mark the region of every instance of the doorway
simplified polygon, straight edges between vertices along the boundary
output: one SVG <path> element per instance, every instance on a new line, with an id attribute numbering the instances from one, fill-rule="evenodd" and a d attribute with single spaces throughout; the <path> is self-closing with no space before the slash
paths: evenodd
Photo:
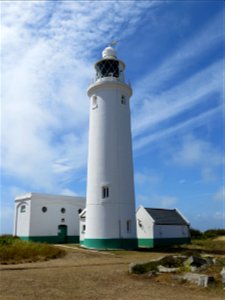
<path id="1" fill-rule="evenodd" d="M 65 225 L 59 225 L 58 228 L 58 243 L 67 243 L 67 226 Z"/>

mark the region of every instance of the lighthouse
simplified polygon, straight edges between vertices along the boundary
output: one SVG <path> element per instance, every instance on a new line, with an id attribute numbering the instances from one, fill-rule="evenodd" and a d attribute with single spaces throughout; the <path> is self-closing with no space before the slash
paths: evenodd
<path id="1" fill-rule="evenodd" d="M 93 249 L 133 249 L 137 247 L 136 229 L 135 206 L 133 171 L 132 144 L 131 133 L 130 110 L 130 99 L 132 92 L 130 85 L 126 83 L 124 74 L 125 64 L 117 58 L 117 54 L 115 49 L 110 46 L 103 50 L 102 55 L 102 59 L 96 62 L 95 67 L 96 75 L 94 83 L 90 85 L 87 91 L 90 101 L 89 141 L 88 156 L 87 192 L 86 209 L 86 216 L 85 237 L 82 246 Z"/>

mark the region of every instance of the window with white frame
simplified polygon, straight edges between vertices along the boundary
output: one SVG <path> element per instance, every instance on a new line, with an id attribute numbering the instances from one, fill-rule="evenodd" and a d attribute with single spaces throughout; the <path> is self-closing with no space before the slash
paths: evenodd
<path id="1" fill-rule="evenodd" d="M 103 186 L 102 189 L 102 198 L 105 199 L 105 198 L 109 198 L 109 187 L 107 186 Z"/>

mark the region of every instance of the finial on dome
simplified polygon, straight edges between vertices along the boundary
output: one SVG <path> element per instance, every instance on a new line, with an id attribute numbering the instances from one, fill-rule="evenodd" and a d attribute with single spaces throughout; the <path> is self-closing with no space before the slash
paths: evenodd
<path id="1" fill-rule="evenodd" d="M 105 48 L 102 53 L 102 56 L 104 59 L 109 58 L 115 59 L 117 58 L 116 54 L 116 50 L 110 46 L 109 46 Z"/>

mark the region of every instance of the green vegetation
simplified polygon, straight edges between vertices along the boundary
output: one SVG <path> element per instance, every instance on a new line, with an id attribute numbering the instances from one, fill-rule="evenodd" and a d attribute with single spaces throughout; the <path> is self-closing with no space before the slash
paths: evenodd
<path id="1" fill-rule="evenodd" d="M 190 231 L 192 240 L 193 239 L 202 239 L 215 238 L 221 236 L 225 236 L 225 229 L 211 229 L 204 231 L 206 232 L 201 232 L 200 230 L 191 228 Z"/>
<path id="2" fill-rule="evenodd" d="M 65 255 L 65 251 L 53 246 L 47 244 L 41 243 L 37 243 L 25 241 L 20 240 L 18 237 L 13 237 L 9 235 L 0 236 L 0 264 L 14 264 L 19 263 L 30 262 L 43 261 L 56 258 L 61 257 Z"/>
<path id="3" fill-rule="evenodd" d="M 132 273 L 137 274 L 143 274 L 152 271 L 158 271 L 158 268 L 156 268 L 160 265 L 163 265 L 164 267 L 171 268 L 176 268 L 181 267 L 185 258 L 179 257 L 176 258 L 176 259 L 171 255 L 167 256 L 166 256 L 159 260 L 155 261 L 151 261 L 147 263 L 142 263 L 134 265 L 132 269 Z"/>

